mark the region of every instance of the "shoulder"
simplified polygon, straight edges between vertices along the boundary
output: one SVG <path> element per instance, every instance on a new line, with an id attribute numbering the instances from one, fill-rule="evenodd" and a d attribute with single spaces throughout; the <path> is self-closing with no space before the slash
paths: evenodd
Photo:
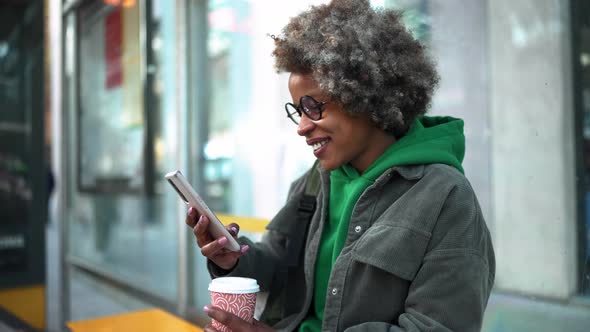
<path id="1" fill-rule="evenodd" d="M 471 184 L 465 175 L 455 168 L 451 166 L 443 164 L 431 164 L 424 166 L 424 173 L 419 181 L 424 187 L 428 188 L 431 194 L 436 194 L 443 205 L 441 209 L 458 209 L 466 213 L 469 209 L 471 213 L 478 212 L 481 214 L 476 194 Z"/>
<path id="2" fill-rule="evenodd" d="M 476 195 L 469 181 L 462 172 L 451 166 L 443 164 L 425 164 L 421 165 L 399 166 L 392 169 L 400 175 L 411 188 L 410 196 L 426 202 L 431 205 L 442 207 L 442 204 L 449 200 L 468 200 L 472 201 L 476 200 Z M 420 202 L 415 202 L 412 204 L 417 204 Z"/>
<path id="3" fill-rule="evenodd" d="M 477 196 L 468 179 L 460 172 L 451 166 L 439 164 L 426 165 L 422 181 L 430 181 L 434 183 L 443 184 L 447 190 L 441 197 L 439 212 L 434 224 L 430 245 L 430 249 L 446 250 L 460 248 L 474 250 L 478 253 L 487 252 L 491 246 L 489 230 L 480 207 Z"/>
<path id="4" fill-rule="evenodd" d="M 451 204 L 454 202 L 461 202 L 472 205 L 478 205 L 476 194 L 470 182 L 466 176 L 454 167 L 443 164 L 431 164 L 424 166 L 424 172 L 422 177 L 420 180 L 424 185 L 428 187 L 445 200 L 446 205 Z"/>
<path id="5" fill-rule="evenodd" d="M 403 214 L 411 217 L 413 227 L 418 227 L 436 237 L 441 236 L 454 229 L 460 232 L 468 228 L 472 231 L 481 231 L 485 223 L 476 194 L 469 181 L 464 174 L 455 168 L 444 164 L 428 164 L 424 165 L 407 166 L 395 168 L 405 181 L 391 183 L 390 191 L 395 192 L 401 186 L 406 186 L 405 192 L 396 203 L 402 206 Z"/>
<path id="6" fill-rule="evenodd" d="M 423 178 L 430 180 L 442 181 L 458 187 L 472 188 L 466 176 L 454 167 L 444 164 L 429 164 L 424 166 Z"/>
<path id="7" fill-rule="evenodd" d="M 454 168 L 443 164 L 429 164 L 421 165 L 397 166 L 377 180 L 378 196 L 369 196 L 378 198 L 375 208 L 382 222 L 390 223 L 386 220 L 397 220 L 396 223 L 401 223 L 405 226 L 429 234 L 439 232 L 462 223 L 468 223 L 481 215 L 475 194 L 468 180 L 461 172 Z M 449 217 L 449 213 L 456 215 Z"/>

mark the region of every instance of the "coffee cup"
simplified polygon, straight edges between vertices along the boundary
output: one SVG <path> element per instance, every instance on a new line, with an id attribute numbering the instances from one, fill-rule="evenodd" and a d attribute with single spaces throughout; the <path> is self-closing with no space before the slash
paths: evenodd
<path id="1" fill-rule="evenodd" d="M 210 292 L 211 296 L 212 305 L 237 316 L 246 321 L 251 322 L 254 315 L 256 300 L 256 295 L 260 288 L 255 279 L 239 277 L 219 277 L 212 280 L 208 288 Z M 212 326 L 218 330 L 224 332 L 232 331 L 226 326 L 212 319 Z"/>

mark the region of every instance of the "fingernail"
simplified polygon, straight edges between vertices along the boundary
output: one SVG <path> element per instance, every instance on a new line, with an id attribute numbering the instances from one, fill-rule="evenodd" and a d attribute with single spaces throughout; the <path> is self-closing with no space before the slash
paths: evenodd
<path id="1" fill-rule="evenodd" d="M 219 239 L 218 242 L 219 244 L 224 245 L 228 243 L 228 239 L 225 237 L 223 237 Z"/>
<path id="2" fill-rule="evenodd" d="M 196 212 L 194 208 L 192 207 L 190 207 L 188 211 L 188 213 L 190 217 L 194 217 Z"/>
<path id="3" fill-rule="evenodd" d="M 243 245 L 240 250 L 242 254 L 243 253 L 244 253 L 249 250 L 249 246 L 247 245 Z"/>
<path id="4" fill-rule="evenodd" d="M 209 308 L 210 310 L 209 306 L 205 305 L 203 308 L 203 310 L 205 313 L 209 312 Z"/>
<path id="5" fill-rule="evenodd" d="M 203 215 L 201 215 L 198 220 L 198 223 L 202 223 L 203 219 Z"/>
<path id="6" fill-rule="evenodd" d="M 234 226 L 232 228 L 231 226 L 231 230 L 235 233 L 233 234 L 237 234 L 238 231 L 236 227 Z"/>

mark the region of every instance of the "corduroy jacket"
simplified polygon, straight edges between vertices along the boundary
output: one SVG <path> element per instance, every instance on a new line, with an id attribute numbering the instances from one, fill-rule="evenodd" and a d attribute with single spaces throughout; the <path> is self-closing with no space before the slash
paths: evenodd
<path id="1" fill-rule="evenodd" d="M 409 166 L 397 166 L 386 171 L 362 193 L 352 212 L 346 242 L 332 269 L 326 293 L 326 302 L 322 326 L 322 331 L 428 331 L 432 332 L 445 331 L 468 332 L 480 330 L 484 312 L 494 282 L 495 260 L 491 238 L 476 197 L 467 179 L 455 168 L 440 164 Z M 230 272 L 221 270 L 209 262 L 209 270 L 212 276 L 231 275 L 255 278 L 269 295 L 261 320 L 281 331 L 294 331 L 308 314 L 313 302 L 314 268 L 323 226 L 327 219 L 330 186 L 328 172 L 320 170 L 322 188 L 317 198 L 317 207 L 309 225 L 301 265 L 283 274 L 290 234 L 296 220 L 297 206 L 305 186 L 306 176 L 302 177 L 293 183 L 286 204 L 267 226 L 267 231 L 260 242 L 256 243 L 242 237 L 238 241 L 251 247 Z"/>

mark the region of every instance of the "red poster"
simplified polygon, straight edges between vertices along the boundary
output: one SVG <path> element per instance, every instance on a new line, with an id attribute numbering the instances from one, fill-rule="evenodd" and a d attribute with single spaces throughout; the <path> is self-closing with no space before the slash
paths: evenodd
<path id="1" fill-rule="evenodd" d="M 105 85 L 106 89 L 116 88 L 122 84 L 123 76 L 122 69 L 122 55 L 123 51 L 122 46 L 122 13 L 120 7 L 110 12 L 105 18 L 104 22 L 105 28 L 105 44 L 104 52 L 106 69 L 106 76 Z"/>

